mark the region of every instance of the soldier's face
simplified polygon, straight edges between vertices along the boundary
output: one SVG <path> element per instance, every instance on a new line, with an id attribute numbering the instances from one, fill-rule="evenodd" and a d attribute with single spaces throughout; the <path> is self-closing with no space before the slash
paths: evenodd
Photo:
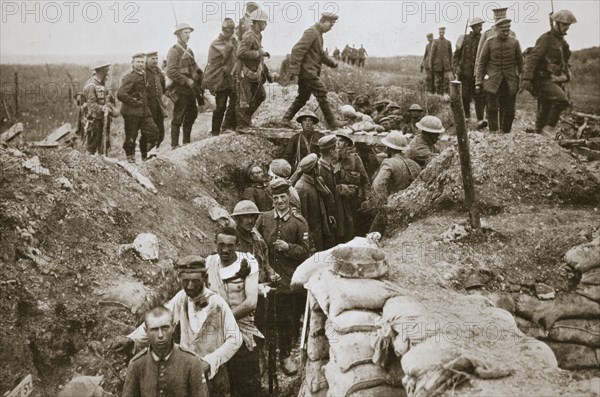
<path id="1" fill-rule="evenodd" d="M 250 178 L 253 182 L 263 182 L 265 179 L 264 172 L 261 167 L 257 166 L 251 169 Z"/>
<path id="2" fill-rule="evenodd" d="M 310 117 L 303 117 L 300 122 L 302 127 L 303 131 L 307 132 L 311 132 L 314 131 L 314 120 Z"/>
<path id="3" fill-rule="evenodd" d="M 510 27 L 504 27 L 499 30 L 498 35 L 500 38 L 505 40 L 506 39 L 509 37 L 510 29 Z"/>
<path id="4" fill-rule="evenodd" d="M 247 214 L 249 215 L 241 215 L 236 217 L 237 224 L 239 228 L 246 232 L 251 232 L 255 225 L 258 216 L 257 215 L 253 215 Z"/>
<path id="5" fill-rule="evenodd" d="M 179 276 L 180 283 L 182 288 L 185 292 L 190 298 L 195 298 L 199 296 L 203 292 L 205 284 L 206 278 L 206 272 L 182 272 Z"/>
<path id="6" fill-rule="evenodd" d="M 439 36 L 440 38 L 444 38 L 445 34 L 445 31 L 439 31 Z"/>
<path id="7" fill-rule="evenodd" d="M 236 258 L 235 248 L 237 243 L 237 237 L 224 234 L 218 234 L 216 240 L 217 252 L 221 260 L 222 264 L 226 266 L 234 262 Z"/>
<path id="8" fill-rule="evenodd" d="M 557 26 L 560 33 L 564 35 L 566 34 L 570 27 L 570 24 L 560 23 L 562 22 L 557 22 Z"/>
<path id="9" fill-rule="evenodd" d="M 277 194 L 273 195 L 273 201 L 276 209 L 281 212 L 287 211 L 289 207 L 289 197 L 288 193 L 280 193 L 282 194 Z"/>
<path id="10" fill-rule="evenodd" d="M 335 22 L 330 21 L 326 21 L 321 24 L 324 33 L 325 32 L 329 32 L 333 27 L 335 23 Z"/>
<path id="11" fill-rule="evenodd" d="M 265 21 L 259 21 L 255 22 L 257 23 L 260 33 L 261 32 L 265 30 L 267 26 L 267 22 Z"/>
<path id="12" fill-rule="evenodd" d="M 225 38 L 229 38 L 233 36 L 234 32 L 234 28 L 224 28 L 223 30 L 222 28 L 222 33 Z"/>
<path id="13" fill-rule="evenodd" d="M 174 329 L 172 317 L 169 313 L 165 313 L 157 317 L 150 315 L 145 319 L 146 330 L 149 340 L 150 345 L 155 352 L 160 352 L 171 348 L 173 339 L 173 333 Z"/>
<path id="14" fill-rule="evenodd" d="M 474 33 L 479 34 L 482 30 L 482 25 L 480 24 L 478 24 L 472 27 L 473 32 L 476 32 Z"/>
<path id="15" fill-rule="evenodd" d="M 140 57 L 141 58 L 137 58 L 133 59 L 132 63 L 133 65 L 133 69 L 137 71 L 142 71 L 145 67 L 145 59 Z"/>
<path id="16" fill-rule="evenodd" d="M 192 32 L 191 29 L 185 29 L 181 31 L 180 31 L 178 35 L 179 41 L 180 39 L 183 43 L 187 43 L 189 41 L 191 33 Z"/>
<path id="17" fill-rule="evenodd" d="M 157 67 L 158 65 L 158 56 L 150 56 L 152 57 L 148 57 L 146 61 L 147 61 L 147 65 L 150 67 Z"/>

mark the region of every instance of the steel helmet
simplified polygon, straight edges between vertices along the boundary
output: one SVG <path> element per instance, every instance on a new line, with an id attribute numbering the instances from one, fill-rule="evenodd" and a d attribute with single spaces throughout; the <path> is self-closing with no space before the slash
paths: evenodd
<path id="1" fill-rule="evenodd" d="M 319 119 L 314 112 L 308 109 L 303 110 L 305 111 L 300 112 L 300 114 L 296 117 L 296 121 L 299 123 L 301 123 L 302 118 L 307 117 L 308 117 L 312 118 L 315 123 L 319 123 L 320 120 Z"/>
<path id="2" fill-rule="evenodd" d="M 469 26 L 471 27 L 479 24 L 483 24 L 485 22 L 484 19 L 483 19 L 479 17 L 474 17 L 470 23 Z"/>
<path id="3" fill-rule="evenodd" d="M 181 31 L 186 29 L 190 29 L 193 33 L 194 30 L 192 26 L 186 23 L 180 23 L 175 27 L 174 34 L 176 35 Z"/>
<path id="4" fill-rule="evenodd" d="M 386 110 L 389 109 L 393 109 L 393 108 L 397 109 L 401 109 L 401 107 L 396 102 L 392 101 L 387 105 Z"/>
<path id="5" fill-rule="evenodd" d="M 340 109 L 341 112 L 344 117 L 349 117 L 353 118 L 356 117 L 356 112 L 354 108 L 350 105 L 343 105 Z"/>
<path id="6" fill-rule="evenodd" d="M 409 111 L 421 111 L 423 110 L 420 105 L 416 104 L 412 104 L 409 109 Z"/>
<path id="7" fill-rule="evenodd" d="M 415 124 L 416 127 L 421 130 L 427 132 L 439 134 L 445 132 L 445 128 L 444 128 L 440 119 L 434 116 L 427 115 L 423 117 L 420 121 Z"/>
<path id="8" fill-rule="evenodd" d="M 551 19 L 556 22 L 558 22 L 566 24 L 572 24 L 577 22 L 576 18 L 572 12 L 568 10 L 559 10 L 551 15 Z"/>
<path id="9" fill-rule="evenodd" d="M 242 200 L 235 205 L 233 212 L 231 215 L 232 217 L 244 215 L 259 215 L 262 213 L 258 209 L 255 203 L 249 200 Z"/>
<path id="10" fill-rule="evenodd" d="M 269 17 L 267 13 L 259 8 L 256 9 L 249 14 L 249 19 L 253 21 L 261 21 L 268 22 Z"/>
<path id="11" fill-rule="evenodd" d="M 408 149 L 408 143 L 407 138 L 403 136 L 401 132 L 397 131 L 392 131 L 385 137 L 381 141 L 381 143 L 390 148 L 396 150 L 403 151 Z"/>

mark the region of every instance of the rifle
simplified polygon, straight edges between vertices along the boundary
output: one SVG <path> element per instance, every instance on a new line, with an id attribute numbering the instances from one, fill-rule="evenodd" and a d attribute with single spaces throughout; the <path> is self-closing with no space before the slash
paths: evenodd
<path id="1" fill-rule="evenodd" d="M 277 352 L 277 340 L 276 323 L 277 319 L 276 308 L 276 299 L 277 293 L 276 289 L 272 289 L 267 296 L 267 334 L 268 360 L 268 372 L 269 394 L 271 397 L 277 395 L 278 384 L 277 379 L 277 362 L 276 358 Z"/>
<path id="2" fill-rule="evenodd" d="M 549 19 L 550 29 L 553 30 L 552 16 L 554 12 L 554 9 L 553 0 L 551 0 L 551 13 L 549 15 Z"/>
<path id="3" fill-rule="evenodd" d="M 104 111 L 103 120 L 103 126 L 102 135 L 101 146 L 99 149 L 99 154 L 105 156 L 107 156 L 108 148 L 108 136 L 110 132 L 109 129 L 109 114 L 110 112 L 108 108 Z"/>

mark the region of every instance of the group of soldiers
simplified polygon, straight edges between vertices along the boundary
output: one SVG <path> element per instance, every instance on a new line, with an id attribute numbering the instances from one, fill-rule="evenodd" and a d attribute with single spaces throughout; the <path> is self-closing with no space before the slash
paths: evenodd
<path id="1" fill-rule="evenodd" d="M 428 42 L 421 65 L 421 72 L 425 72 L 425 80 L 428 91 L 442 95 L 448 92 L 449 82 L 451 74 L 462 83 L 462 95 L 465 117 L 470 119 L 470 102 L 475 101 L 475 111 L 479 128 L 483 128 L 488 125 L 491 132 L 510 133 L 514 119 L 517 93 L 526 90 L 538 98 L 538 108 L 535 128 L 536 132 L 553 139 L 556 135 L 560 113 L 569 106 L 569 99 L 564 86 L 571 78 L 569 70 L 570 49 L 564 38 L 571 24 L 578 22 L 572 12 L 564 9 L 550 15 L 550 31 L 544 34 L 536 41 L 535 46 L 523 52 L 515 34 L 511 29 L 511 19 L 507 18 L 507 8 L 494 9 L 494 26 L 482 33 L 482 29 L 485 21 L 477 16 L 468 22 L 471 32 L 458 38 L 454 55 L 451 44 L 445 37 L 445 27 L 439 28 L 439 38 L 434 40 L 431 32 L 427 36 Z"/>
<path id="2" fill-rule="evenodd" d="M 365 65 L 365 61 L 368 55 L 368 54 L 362 43 L 358 49 L 353 43 L 352 47 L 347 43 L 342 51 L 336 46 L 332 54 L 334 58 L 339 61 L 340 60 L 343 62 L 353 66 L 364 67 Z"/>

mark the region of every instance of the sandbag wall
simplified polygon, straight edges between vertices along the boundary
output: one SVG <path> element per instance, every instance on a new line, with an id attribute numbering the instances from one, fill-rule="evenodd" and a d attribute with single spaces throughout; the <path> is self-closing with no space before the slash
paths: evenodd
<path id="1" fill-rule="evenodd" d="M 561 368 L 571 370 L 600 368 L 600 236 L 591 242 L 574 247 L 565 254 L 565 260 L 573 269 L 581 274 L 581 281 L 573 293 L 558 294 L 554 300 L 544 301 L 525 295 L 517 297 L 515 308 L 517 323 L 524 333 L 530 336 L 543 341 L 552 349 Z"/>

